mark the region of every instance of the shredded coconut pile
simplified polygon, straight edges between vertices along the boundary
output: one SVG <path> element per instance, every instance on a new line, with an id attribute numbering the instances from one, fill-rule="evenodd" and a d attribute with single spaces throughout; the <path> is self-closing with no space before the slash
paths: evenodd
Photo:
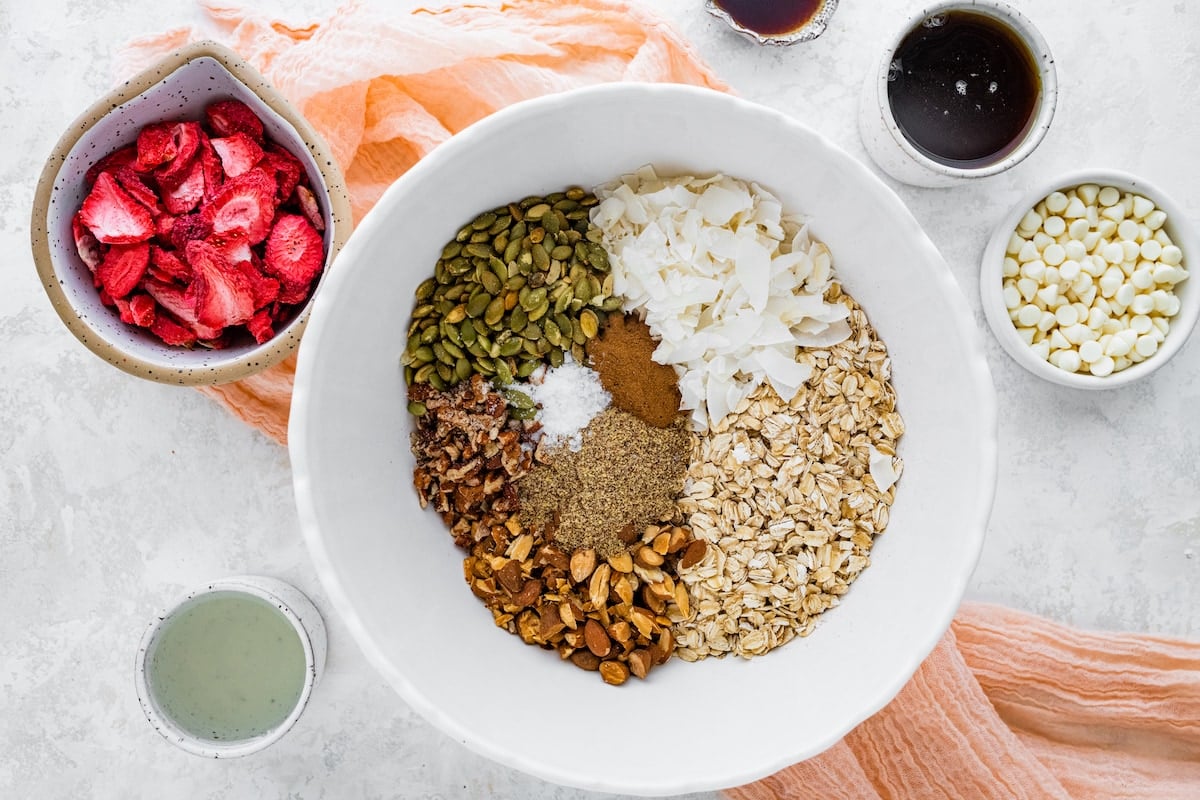
<path id="1" fill-rule="evenodd" d="M 526 388 L 533 400 L 541 405 L 537 418 L 542 425 L 541 434 L 548 445 L 555 446 L 565 443 L 571 451 L 578 452 L 582 445 L 582 432 L 594 417 L 611 405 L 611 396 L 602 386 L 597 372 L 576 362 L 568 355 L 562 365 L 556 368 L 540 370 L 540 381 L 535 375 Z"/>
<path id="2" fill-rule="evenodd" d="M 614 294 L 625 297 L 625 311 L 638 311 L 659 341 L 653 360 L 674 366 L 680 375 L 679 388 L 694 429 L 702 433 L 723 418 L 765 381 L 786 401 L 790 401 L 812 372 L 810 367 L 796 362 L 797 347 L 828 347 L 848 338 L 847 307 L 822 299 L 831 279 L 832 262 L 826 245 L 811 239 L 803 219 L 783 214 L 782 203 L 762 187 L 726 176 L 661 178 L 648 166 L 595 190 L 601 201 L 592 212 L 592 222 L 600 228 L 614 278 Z"/>

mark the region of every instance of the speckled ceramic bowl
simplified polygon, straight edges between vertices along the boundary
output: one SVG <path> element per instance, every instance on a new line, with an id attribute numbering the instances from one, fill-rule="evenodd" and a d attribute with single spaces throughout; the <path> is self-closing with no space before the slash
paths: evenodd
<path id="1" fill-rule="evenodd" d="M 32 248 L 40 279 L 57 313 L 75 336 L 94 353 L 127 373 L 159 382 L 187 385 L 208 385 L 238 380 L 281 361 L 296 348 L 313 300 L 351 228 L 350 204 L 342 175 L 322 137 L 266 80 L 232 51 L 214 42 L 198 42 L 176 51 L 98 100 L 69 127 L 47 160 L 37 188 L 31 222 Z M 260 345 L 250 340 L 221 350 L 168 346 L 148 332 L 122 322 L 116 310 L 101 303 L 90 272 L 77 253 L 70 223 L 87 192 L 83 177 L 90 166 L 104 156 L 135 141 L 143 125 L 164 120 L 199 119 L 207 103 L 231 97 L 247 104 L 263 121 L 266 135 L 300 159 L 325 217 L 325 272 L 307 303 L 266 342 Z"/>
<path id="2" fill-rule="evenodd" d="M 323 674 L 327 651 L 327 636 L 324 622 L 318 610 L 298 588 L 274 578 L 246 575 L 216 580 L 192 590 L 171 607 L 161 612 L 146 629 L 135 659 L 135 689 L 144 714 L 153 727 L 166 739 L 187 752 L 209 758 L 228 758 L 244 756 L 262 750 L 280 739 L 298 720 L 305 708 L 313 690 Z M 178 724 L 158 700 L 154 692 L 151 665 L 161 634 L 178 615 L 214 594 L 221 593 L 247 594 L 266 602 L 278 609 L 298 635 L 305 659 L 305 674 L 301 693 L 285 719 L 270 730 L 249 738 L 234 740 L 216 740 L 199 737 Z"/>

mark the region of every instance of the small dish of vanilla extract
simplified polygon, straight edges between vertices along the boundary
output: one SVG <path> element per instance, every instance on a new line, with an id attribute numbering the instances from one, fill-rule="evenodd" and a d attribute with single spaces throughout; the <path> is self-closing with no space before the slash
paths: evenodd
<path id="1" fill-rule="evenodd" d="M 1001 173 L 1019 164 L 1041 144 L 1052 122 L 1057 105 L 1058 83 L 1055 63 L 1046 40 L 1034 24 L 1010 3 L 1000 0 L 942 0 L 911 15 L 886 42 L 875 67 L 865 77 L 859 105 L 859 133 L 867 153 L 878 168 L 897 180 L 914 186 L 947 187 Z"/>
<path id="2" fill-rule="evenodd" d="M 905 35 L 895 51 L 888 79 L 888 101 L 897 125 L 906 139 L 929 158 L 949 166 L 969 168 L 989 165 L 1007 156 L 1022 142 L 1032 128 L 1041 93 L 1038 63 L 1025 42 L 1009 25 L 994 16 L 958 8 L 929 16 Z"/>

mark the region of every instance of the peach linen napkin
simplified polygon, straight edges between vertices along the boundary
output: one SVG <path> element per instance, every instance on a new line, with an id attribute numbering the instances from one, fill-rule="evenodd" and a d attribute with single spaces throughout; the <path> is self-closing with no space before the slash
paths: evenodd
<path id="1" fill-rule="evenodd" d="M 946 636 L 895 700 L 825 753 L 728 794 L 737 800 L 907 798 L 1200 798 L 1200 644 L 1149 636 L 1086 633 L 993 605 L 965 604 Z M 530 97 L 606 81 L 627 80 L 681 82 L 728 90 L 666 22 L 635 3 L 613 0 L 527 0 L 400 13 L 385 3 L 349 3 L 324 21 L 298 28 L 211 0 L 200 5 L 222 40 L 258 68 L 324 134 L 346 174 L 356 221 L 369 210 L 390 183 L 450 135 L 502 106 Z M 295 365 L 295 358 L 242 382 L 203 390 L 245 421 L 284 444 Z M 119 55 L 118 74 L 127 75 L 202 33 L 189 27 L 133 42 Z"/>

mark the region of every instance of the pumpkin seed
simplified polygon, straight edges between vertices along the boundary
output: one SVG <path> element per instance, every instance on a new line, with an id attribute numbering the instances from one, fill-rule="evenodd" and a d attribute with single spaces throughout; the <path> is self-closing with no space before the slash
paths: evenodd
<path id="1" fill-rule="evenodd" d="M 528 311 L 528 319 L 532 322 L 539 320 L 550 310 L 550 304 L 548 300 L 543 300 L 541 303 Z"/>
<path id="2" fill-rule="evenodd" d="M 523 331 L 527 325 L 528 317 L 524 308 L 519 305 L 513 308 L 509 316 L 508 325 L 511 330 L 518 331 Z"/>
<path id="3" fill-rule="evenodd" d="M 505 385 L 513 382 L 514 376 L 511 368 L 505 360 L 497 360 L 495 363 L 495 379 L 500 385 Z"/>
<path id="4" fill-rule="evenodd" d="M 585 337 L 589 339 L 595 338 L 598 334 L 599 324 L 598 316 L 590 309 L 586 309 L 581 312 L 578 322 L 580 329 Z"/>
<path id="5" fill-rule="evenodd" d="M 473 295 L 466 306 L 466 311 L 467 315 L 473 318 L 481 316 L 488 308 L 492 298 L 484 292 Z"/>
<path id="6" fill-rule="evenodd" d="M 521 378 L 527 378 L 541 366 L 540 360 L 527 359 L 520 362 L 516 375 Z"/>
<path id="7" fill-rule="evenodd" d="M 514 389 L 509 389 L 504 392 L 504 395 L 511 407 L 522 409 L 530 409 L 535 407 L 535 403 L 529 395 L 521 391 Z"/>
<path id="8" fill-rule="evenodd" d="M 488 292 L 493 295 L 500 293 L 503 286 L 503 281 L 494 273 L 489 269 L 483 271 L 480 275 L 480 282 Z"/>
<path id="9" fill-rule="evenodd" d="M 540 202 L 526 209 L 525 216 L 528 219 L 539 219 L 551 210 L 551 206 L 544 202 Z"/>
<path id="10" fill-rule="evenodd" d="M 415 293 L 417 301 L 420 302 L 429 299 L 432 295 L 437 286 L 437 281 L 433 278 L 428 278 L 419 285 Z"/>
<path id="11" fill-rule="evenodd" d="M 509 415 L 512 419 L 519 420 L 530 420 L 536 417 L 537 409 L 509 409 Z"/>
<path id="12" fill-rule="evenodd" d="M 455 376 L 458 381 L 466 380 L 472 373 L 471 362 L 465 357 L 460 357 L 455 364 Z"/>
<path id="13" fill-rule="evenodd" d="M 425 414 L 428 408 L 422 402 L 412 401 L 407 404 L 407 411 L 415 416 L 421 416 Z"/>

